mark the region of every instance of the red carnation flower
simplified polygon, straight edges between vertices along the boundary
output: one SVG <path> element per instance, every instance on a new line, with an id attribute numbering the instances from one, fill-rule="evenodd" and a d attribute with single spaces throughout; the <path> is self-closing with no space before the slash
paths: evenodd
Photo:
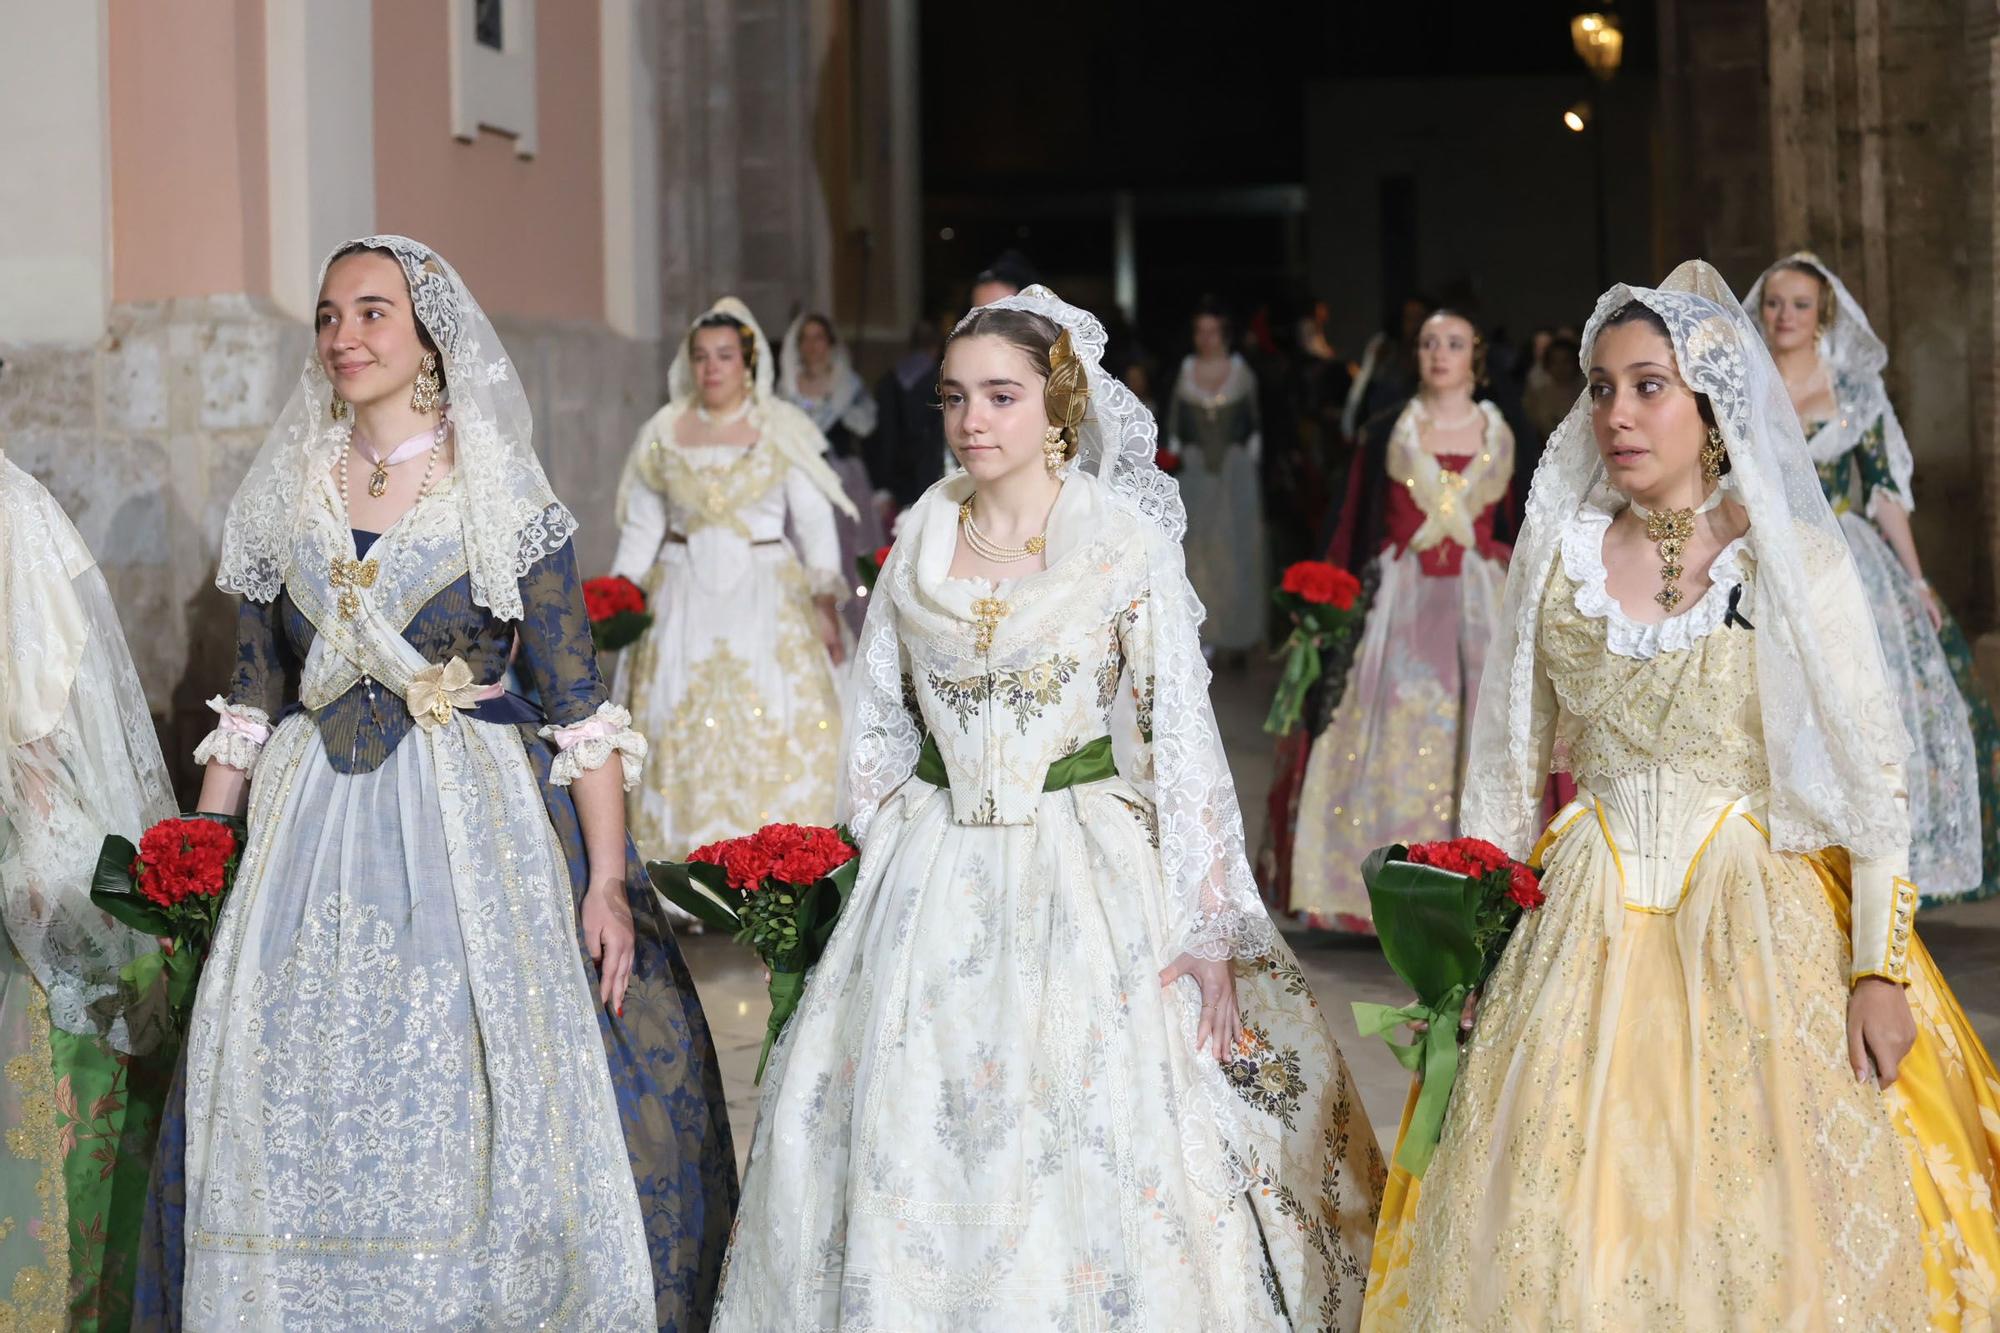
<path id="1" fill-rule="evenodd" d="M 1539 909 L 1547 899 L 1540 885 L 1539 876 L 1527 866 L 1517 865 L 1513 867 L 1507 897 L 1524 910 L 1530 911 Z"/>
<path id="2" fill-rule="evenodd" d="M 228 862 L 236 855 L 238 845 L 235 834 L 227 825 L 208 819 L 178 819 L 161 821 L 142 834 L 137 865 L 137 887 L 144 896 L 162 906 L 171 907 L 192 896 L 220 896 L 226 887 Z"/>
<path id="3" fill-rule="evenodd" d="M 883 545 L 874 550 L 872 559 L 878 570 L 885 565 L 892 549 L 892 545 Z"/>
<path id="4" fill-rule="evenodd" d="M 1161 447 L 1156 452 L 1156 465 L 1160 471 L 1169 475 L 1174 475 L 1180 470 L 1182 463 L 1180 455 L 1171 449 Z"/>
<path id="5" fill-rule="evenodd" d="M 1281 584 L 1282 591 L 1298 596 L 1309 603 L 1332 606 L 1340 610 L 1351 609 L 1361 588 L 1358 579 L 1346 570 L 1325 561 L 1300 561 L 1287 568 Z"/>

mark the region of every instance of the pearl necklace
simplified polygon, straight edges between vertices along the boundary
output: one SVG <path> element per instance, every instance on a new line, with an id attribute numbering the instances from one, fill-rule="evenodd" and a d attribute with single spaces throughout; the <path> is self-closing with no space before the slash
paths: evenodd
<path id="1" fill-rule="evenodd" d="M 1014 563 L 1041 553 L 1046 547 L 1046 532 L 1030 538 L 1022 547 L 1006 547 L 994 542 L 979 529 L 972 516 L 972 501 L 968 499 L 959 506 L 959 521 L 968 545 L 976 554 L 994 563 Z"/>
<path id="2" fill-rule="evenodd" d="M 1671 614 L 1685 598 L 1677 583 L 1685 571 L 1681 559 L 1686 543 L 1692 537 L 1694 517 L 1715 509 L 1722 501 L 1722 490 L 1718 485 L 1697 507 L 1657 511 L 1651 510 L 1635 501 L 1630 501 L 1630 509 L 1644 522 L 1647 539 L 1656 543 L 1663 564 L 1660 572 L 1663 585 L 1653 600 Z"/>
<path id="3" fill-rule="evenodd" d="M 1449 422 L 1438 420 L 1419 397 L 1416 404 L 1421 424 L 1427 424 L 1433 429 L 1443 431 L 1453 431 L 1461 429 L 1472 424 L 1483 416 L 1483 411 L 1477 402 L 1473 403 L 1469 412 L 1459 419 Z"/>

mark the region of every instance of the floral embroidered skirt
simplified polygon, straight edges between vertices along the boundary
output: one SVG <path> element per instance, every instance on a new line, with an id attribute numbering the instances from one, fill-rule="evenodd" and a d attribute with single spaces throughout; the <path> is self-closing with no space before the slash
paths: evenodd
<path id="1" fill-rule="evenodd" d="M 949 794 L 913 777 L 877 814 L 844 916 L 772 1058 L 715 1325 L 718 1330 L 870 1328 L 1009 1333 L 1024 1329 L 1157 1330 L 1353 1329 L 1383 1169 L 1357 1093 L 1296 962 L 1282 944 L 1237 972 L 1249 1048 L 1222 1068 L 1190 1050 L 1199 999 L 1191 979 L 1161 990 L 1167 936 L 1150 807 L 1118 778 L 1044 795 L 1033 826 L 962 826 L 953 821 Z"/>
<path id="2" fill-rule="evenodd" d="M 1548 905 L 1518 931 L 1489 986 L 1451 1104 L 1442 1142 L 1421 1187 L 1398 1169 L 1389 1180 L 1363 1327 L 1369 1329 L 1759 1330 L 1783 1328 L 1989 1329 L 1994 1326 L 2000 1247 L 1991 1202 L 2000 1185 L 2000 1078 L 1928 956 L 1914 947 L 1910 996 L 1921 1034 L 1896 1083 L 1882 1092 L 1854 1081 L 1846 1056 L 1846 864 L 1838 852 L 1811 858 L 1773 853 L 1753 822 L 1730 816 L 1695 858 L 1679 908 L 1662 912 L 1624 906 L 1618 857 L 1598 821 L 1583 817 L 1546 840 Z"/>

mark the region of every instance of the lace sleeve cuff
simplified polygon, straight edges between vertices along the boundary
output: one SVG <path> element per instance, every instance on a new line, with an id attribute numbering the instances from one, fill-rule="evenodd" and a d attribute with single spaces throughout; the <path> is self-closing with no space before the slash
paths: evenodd
<path id="1" fill-rule="evenodd" d="M 571 726 L 543 726 L 538 735 L 553 742 L 558 750 L 551 769 L 550 781 L 556 786 L 569 786 L 580 774 L 601 768 L 616 751 L 621 758 L 624 790 L 629 792 L 639 784 L 648 741 L 631 727 L 631 714 L 624 708 L 606 701 L 587 721 Z"/>
<path id="2" fill-rule="evenodd" d="M 813 597 L 833 597 L 837 603 L 844 603 L 854 596 L 855 588 L 851 577 L 846 577 L 835 571 L 816 569 L 808 567 L 807 572 L 810 592 Z"/>
<path id="3" fill-rule="evenodd" d="M 261 709 L 228 703 L 221 695 L 208 700 L 208 707 L 219 715 L 219 725 L 201 741 L 194 753 L 195 761 L 202 766 L 215 761 L 248 773 L 253 772 L 259 755 L 271 732 L 268 714 Z"/>

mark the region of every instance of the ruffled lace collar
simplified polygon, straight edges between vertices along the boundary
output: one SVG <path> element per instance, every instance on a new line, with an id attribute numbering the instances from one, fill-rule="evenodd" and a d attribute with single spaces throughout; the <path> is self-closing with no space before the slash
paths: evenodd
<path id="1" fill-rule="evenodd" d="M 1709 568 L 1710 587 L 1686 610 L 1656 623 L 1639 622 L 1628 615 L 1608 590 L 1608 571 L 1603 558 L 1603 541 L 1616 512 L 1597 503 L 1582 505 L 1562 536 L 1561 555 L 1563 570 L 1574 586 L 1574 606 L 1581 616 L 1606 621 L 1607 648 L 1617 655 L 1639 660 L 1690 648 L 1722 625 L 1727 615 L 1731 590 L 1744 584 L 1748 533 L 1731 541 L 1717 553 Z"/>

